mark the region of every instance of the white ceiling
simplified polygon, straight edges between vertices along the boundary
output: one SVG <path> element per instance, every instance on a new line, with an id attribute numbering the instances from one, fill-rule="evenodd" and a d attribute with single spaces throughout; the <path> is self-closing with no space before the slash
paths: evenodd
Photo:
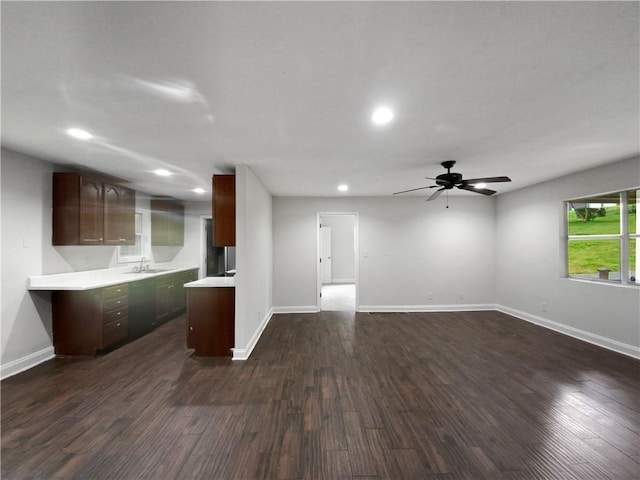
<path id="1" fill-rule="evenodd" d="M 450 158 L 458 161 L 455 170 L 469 177 L 508 175 L 514 182 L 493 185 L 500 193 L 582 169 L 637 155 L 640 150 L 639 2 L 281 2 L 97 2 L 5 2 L 1 2 L 2 30 L 2 146 L 52 161 L 86 166 L 130 181 L 138 190 L 192 200 L 209 198 L 189 192 L 196 185 L 210 190 L 211 173 L 228 172 L 234 165 L 249 165 L 273 195 L 344 196 L 335 189 L 340 182 L 351 186 L 346 195 L 383 195 L 432 183 L 424 179 L 444 172 L 439 163 Z M 385 127 L 374 127 L 368 117 L 380 102 L 392 106 L 396 120 Z M 96 135 L 92 141 L 78 141 L 64 133 L 70 127 L 81 127 Z M 162 166 L 176 173 L 166 180 L 149 172 Z"/>

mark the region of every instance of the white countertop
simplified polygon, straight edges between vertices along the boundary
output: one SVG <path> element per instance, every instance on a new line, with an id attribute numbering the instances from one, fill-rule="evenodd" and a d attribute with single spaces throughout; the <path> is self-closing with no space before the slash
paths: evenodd
<path id="1" fill-rule="evenodd" d="M 199 268 L 197 266 L 189 265 L 177 265 L 169 263 L 167 264 L 156 264 L 150 267 L 150 268 L 162 271 L 150 272 L 131 273 L 133 267 L 129 266 L 105 269 L 28 277 L 28 289 L 48 291 L 53 290 L 87 290 L 136 281 Z"/>
<path id="2" fill-rule="evenodd" d="M 207 287 L 235 287 L 235 277 L 205 277 L 205 278 L 195 281 L 187 283 L 184 286 L 188 288 Z"/>

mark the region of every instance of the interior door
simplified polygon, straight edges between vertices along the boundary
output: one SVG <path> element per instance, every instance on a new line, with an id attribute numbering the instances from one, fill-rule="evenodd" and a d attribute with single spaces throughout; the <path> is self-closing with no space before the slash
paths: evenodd
<path id="1" fill-rule="evenodd" d="M 323 226 L 321 228 L 321 278 L 322 284 L 326 284 L 331 283 L 332 279 L 331 249 L 331 227 Z"/>

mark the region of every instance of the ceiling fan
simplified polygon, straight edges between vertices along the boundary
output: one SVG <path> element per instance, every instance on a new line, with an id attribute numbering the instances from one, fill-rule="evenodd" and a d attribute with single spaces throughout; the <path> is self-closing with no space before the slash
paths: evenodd
<path id="1" fill-rule="evenodd" d="M 441 187 L 426 199 L 428 201 L 434 200 L 444 191 L 456 188 L 486 195 L 493 195 L 497 191 L 485 188 L 485 183 L 510 182 L 511 178 L 504 176 L 468 179 L 464 179 L 461 173 L 452 173 L 451 168 L 457 163 L 451 159 L 440 164 L 447 170 L 447 173 L 439 175 L 435 178 L 427 177 L 425 178 L 436 181 L 436 185 L 416 188 L 393 193 L 395 195 L 406 193 L 419 190 Z"/>

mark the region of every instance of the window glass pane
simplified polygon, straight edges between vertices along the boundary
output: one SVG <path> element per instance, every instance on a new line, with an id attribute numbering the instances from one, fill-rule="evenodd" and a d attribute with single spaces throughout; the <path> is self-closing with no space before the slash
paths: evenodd
<path id="1" fill-rule="evenodd" d="M 568 235 L 595 235 L 620 234 L 620 205 L 618 193 L 604 195 L 574 200 L 567 202 Z"/>
<path id="2" fill-rule="evenodd" d="M 637 238 L 632 238 L 629 242 L 629 268 L 630 282 L 640 284 L 640 278 L 637 276 L 640 272 L 638 266 L 638 261 L 640 261 L 640 242 Z"/>
<path id="3" fill-rule="evenodd" d="M 568 269 L 569 275 L 577 277 L 607 280 L 620 280 L 620 240 L 569 240 L 568 245 Z"/>
<path id="4" fill-rule="evenodd" d="M 628 192 L 628 217 L 629 233 L 632 234 L 640 233 L 640 218 L 637 214 L 638 207 L 640 206 L 640 190 L 633 190 Z"/>
<path id="5" fill-rule="evenodd" d="M 124 245 L 120 246 L 120 256 L 138 256 L 142 255 L 142 235 L 136 235 L 136 243 L 133 245 Z"/>

